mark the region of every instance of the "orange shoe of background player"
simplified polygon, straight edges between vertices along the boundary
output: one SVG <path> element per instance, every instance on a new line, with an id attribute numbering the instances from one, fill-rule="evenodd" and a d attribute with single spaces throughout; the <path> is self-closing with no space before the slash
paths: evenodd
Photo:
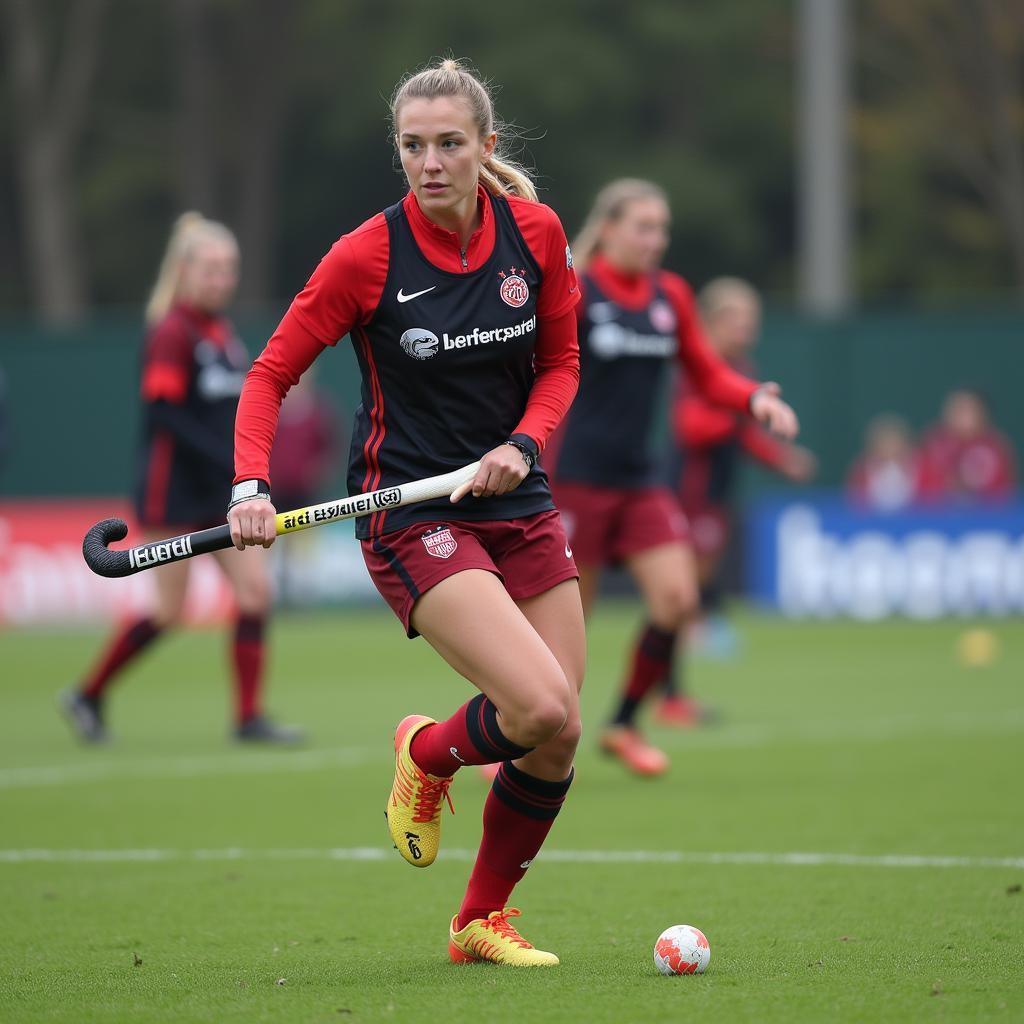
<path id="1" fill-rule="evenodd" d="M 646 776 L 657 776 L 665 773 L 669 766 L 669 759 L 664 752 L 648 743 L 636 729 L 626 726 L 611 725 L 605 729 L 600 739 L 600 747 L 605 753 L 618 759 L 634 774 Z"/>
<path id="2" fill-rule="evenodd" d="M 658 703 L 654 711 L 654 718 L 661 725 L 684 729 L 695 728 L 702 724 L 706 717 L 704 710 L 697 700 L 691 697 L 672 695 L 664 698 Z"/>

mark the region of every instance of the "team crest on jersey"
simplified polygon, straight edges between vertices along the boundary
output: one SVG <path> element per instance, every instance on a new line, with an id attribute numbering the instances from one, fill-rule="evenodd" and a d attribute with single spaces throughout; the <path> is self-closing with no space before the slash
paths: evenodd
<path id="1" fill-rule="evenodd" d="M 449 558 L 457 549 L 458 544 L 448 526 L 440 526 L 432 530 L 429 530 L 421 536 L 422 541 L 427 552 L 431 556 L 443 559 Z"/>
<path id="2" fill-rule="evenodd" d="M 666 334 L 674 332 L 677 325 L 676 317 L 671 307 L 665 301 L 656 300 L 649 306 L 649 319 L 657 331 Z"/>
<path id="3" fill-rule="evenodd" d="M 529 287 L 525 277 L 525 269 L 518 270 L 513 266 L 508 273 L 500 271 L 498 276 L 501 280 L 500 293 L 502 300 L 508 305 L 514 308 L 522 307 L 529 299 Z"/>
<path id="4" fill-rule="evenodd" d="M 430 359 L 437 353 L 439 346 L 439 339 L 434 333 L 428 330 L 419 328 L 414 328 L 405 331 L 401 336 L 400 344 L 404 352 L 411 357 L 420 360 Z"/>

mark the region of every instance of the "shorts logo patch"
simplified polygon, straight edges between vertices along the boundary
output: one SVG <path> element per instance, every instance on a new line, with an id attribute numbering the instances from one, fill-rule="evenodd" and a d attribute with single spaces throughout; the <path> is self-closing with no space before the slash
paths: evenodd
<path id="1" fill-rule="evenodd" d="M 458 543 L 448 526 L 440 526 L 423 534 L 421 538 L 427 553 L 432 556 L 443 559 L 449 558 L 457 549 Z"/>
<path id="2" fill-rule="evenodd" d="M 502 300 L 509 306 L 515 308 L 523 306 L 529 298 L 529 287 L 524 275 L 526 269 L 518 270 L 514 266 L 509 273 L 500 270 L 499 276 L 501 280 L 500 293 Z"/>

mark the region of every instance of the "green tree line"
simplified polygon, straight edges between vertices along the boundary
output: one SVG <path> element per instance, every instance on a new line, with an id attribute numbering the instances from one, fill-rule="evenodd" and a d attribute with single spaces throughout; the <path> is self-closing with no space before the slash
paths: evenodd
<path id="1" fill-rule="evenodd" d="M 698 284 L 722 272 L 745 275 L 782 300 L 791 296 L 794 270 L 794 109 L 796 4 L 779 0 L 669 0 L 427 4 L 382 0 L 0 0 L 4 71 L 0 80 L 0 310 L 70 322 L 95 306 L 138 305 L 148 287 L 173 216 L 190 207 L 226 221 L 240 233 L 244 264 L 243 304 L 273 308 L 293 293 L 334 239 L 403 193 L 387 131 L 387 98 L 400 75 L 443 53 L 467 58 L 496 83 L 499 116 L 518 126 L 524 158 L 538 169 L 542 193 L 573 234 L 600 184 L 622 173 L 652 177 L 669 189 L 676 221 L 670 263 Z M 1024 289 L 1024 10 L 1018 0 L 866 0 L 852 4 L 854 108 L 851 112 L 856 212 L 856 289 L 864 300 L 982 295 Z"/>

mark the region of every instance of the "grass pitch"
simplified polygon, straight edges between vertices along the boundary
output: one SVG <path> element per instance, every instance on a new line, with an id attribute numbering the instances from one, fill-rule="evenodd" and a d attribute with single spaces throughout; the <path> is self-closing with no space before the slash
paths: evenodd
<path id="1" fill-rule="evenodd" d="M 632 605 L 610 605 L 591 624 L 585 739 L 574 788 L 547 848 L 515 895 L 525 935 L 563 958 L 559 969 L 527 972 L 447 964 L 446 921 L 457 908 L 477 838 L 485 785 L 468 770 L 454 787 L 457 816 L 445 818 L 444 859 L 425 872 L 411 869 L 388 846 L 382 811 L 391 780 L 390 734 L 405 713 L 447 714 L 470 692 L 421 641 L 410 643 L 384 613 L 356 612 L 277 620 L 273 631 L 271 704 L 281 718 L 309 725 L 313 742 L 301 752 L 239 750 L 226 743 L 225 639 L 212 631 L 169 638 L 116 686 L 109 715 L 118 742 L 104 750 L 77 747 L 54 710 L 54 693 L 78 674 L 101 640 L 96 632 L 27 633 L 0 635 L 0 1020 L 7 1022 L 283 1022 L 507 1020 L 537 1022 L 1024 1020 L 1024 814 L 1020 788 L 1024 758 L 1024 631 L 1015 623 L 994 627 L 1000 654 L 990 667 L 967 669 L 955 657 L 963 624 L 798 624 L 741 616 L 744 655 L 730 663 L 695 662 L 692 688 L 722 711 L 721 723 L 694 733 L 651 731 L 673 753 L 673 772 L 659 781 L 636 781 L 593 752 L 593 736 L 610 702 L 638 613 Z M 712 962 L 704 977 L 661 978 L 650 959 L 657 933 L 674 923 L 695 924 L 710 937 Z"/>

